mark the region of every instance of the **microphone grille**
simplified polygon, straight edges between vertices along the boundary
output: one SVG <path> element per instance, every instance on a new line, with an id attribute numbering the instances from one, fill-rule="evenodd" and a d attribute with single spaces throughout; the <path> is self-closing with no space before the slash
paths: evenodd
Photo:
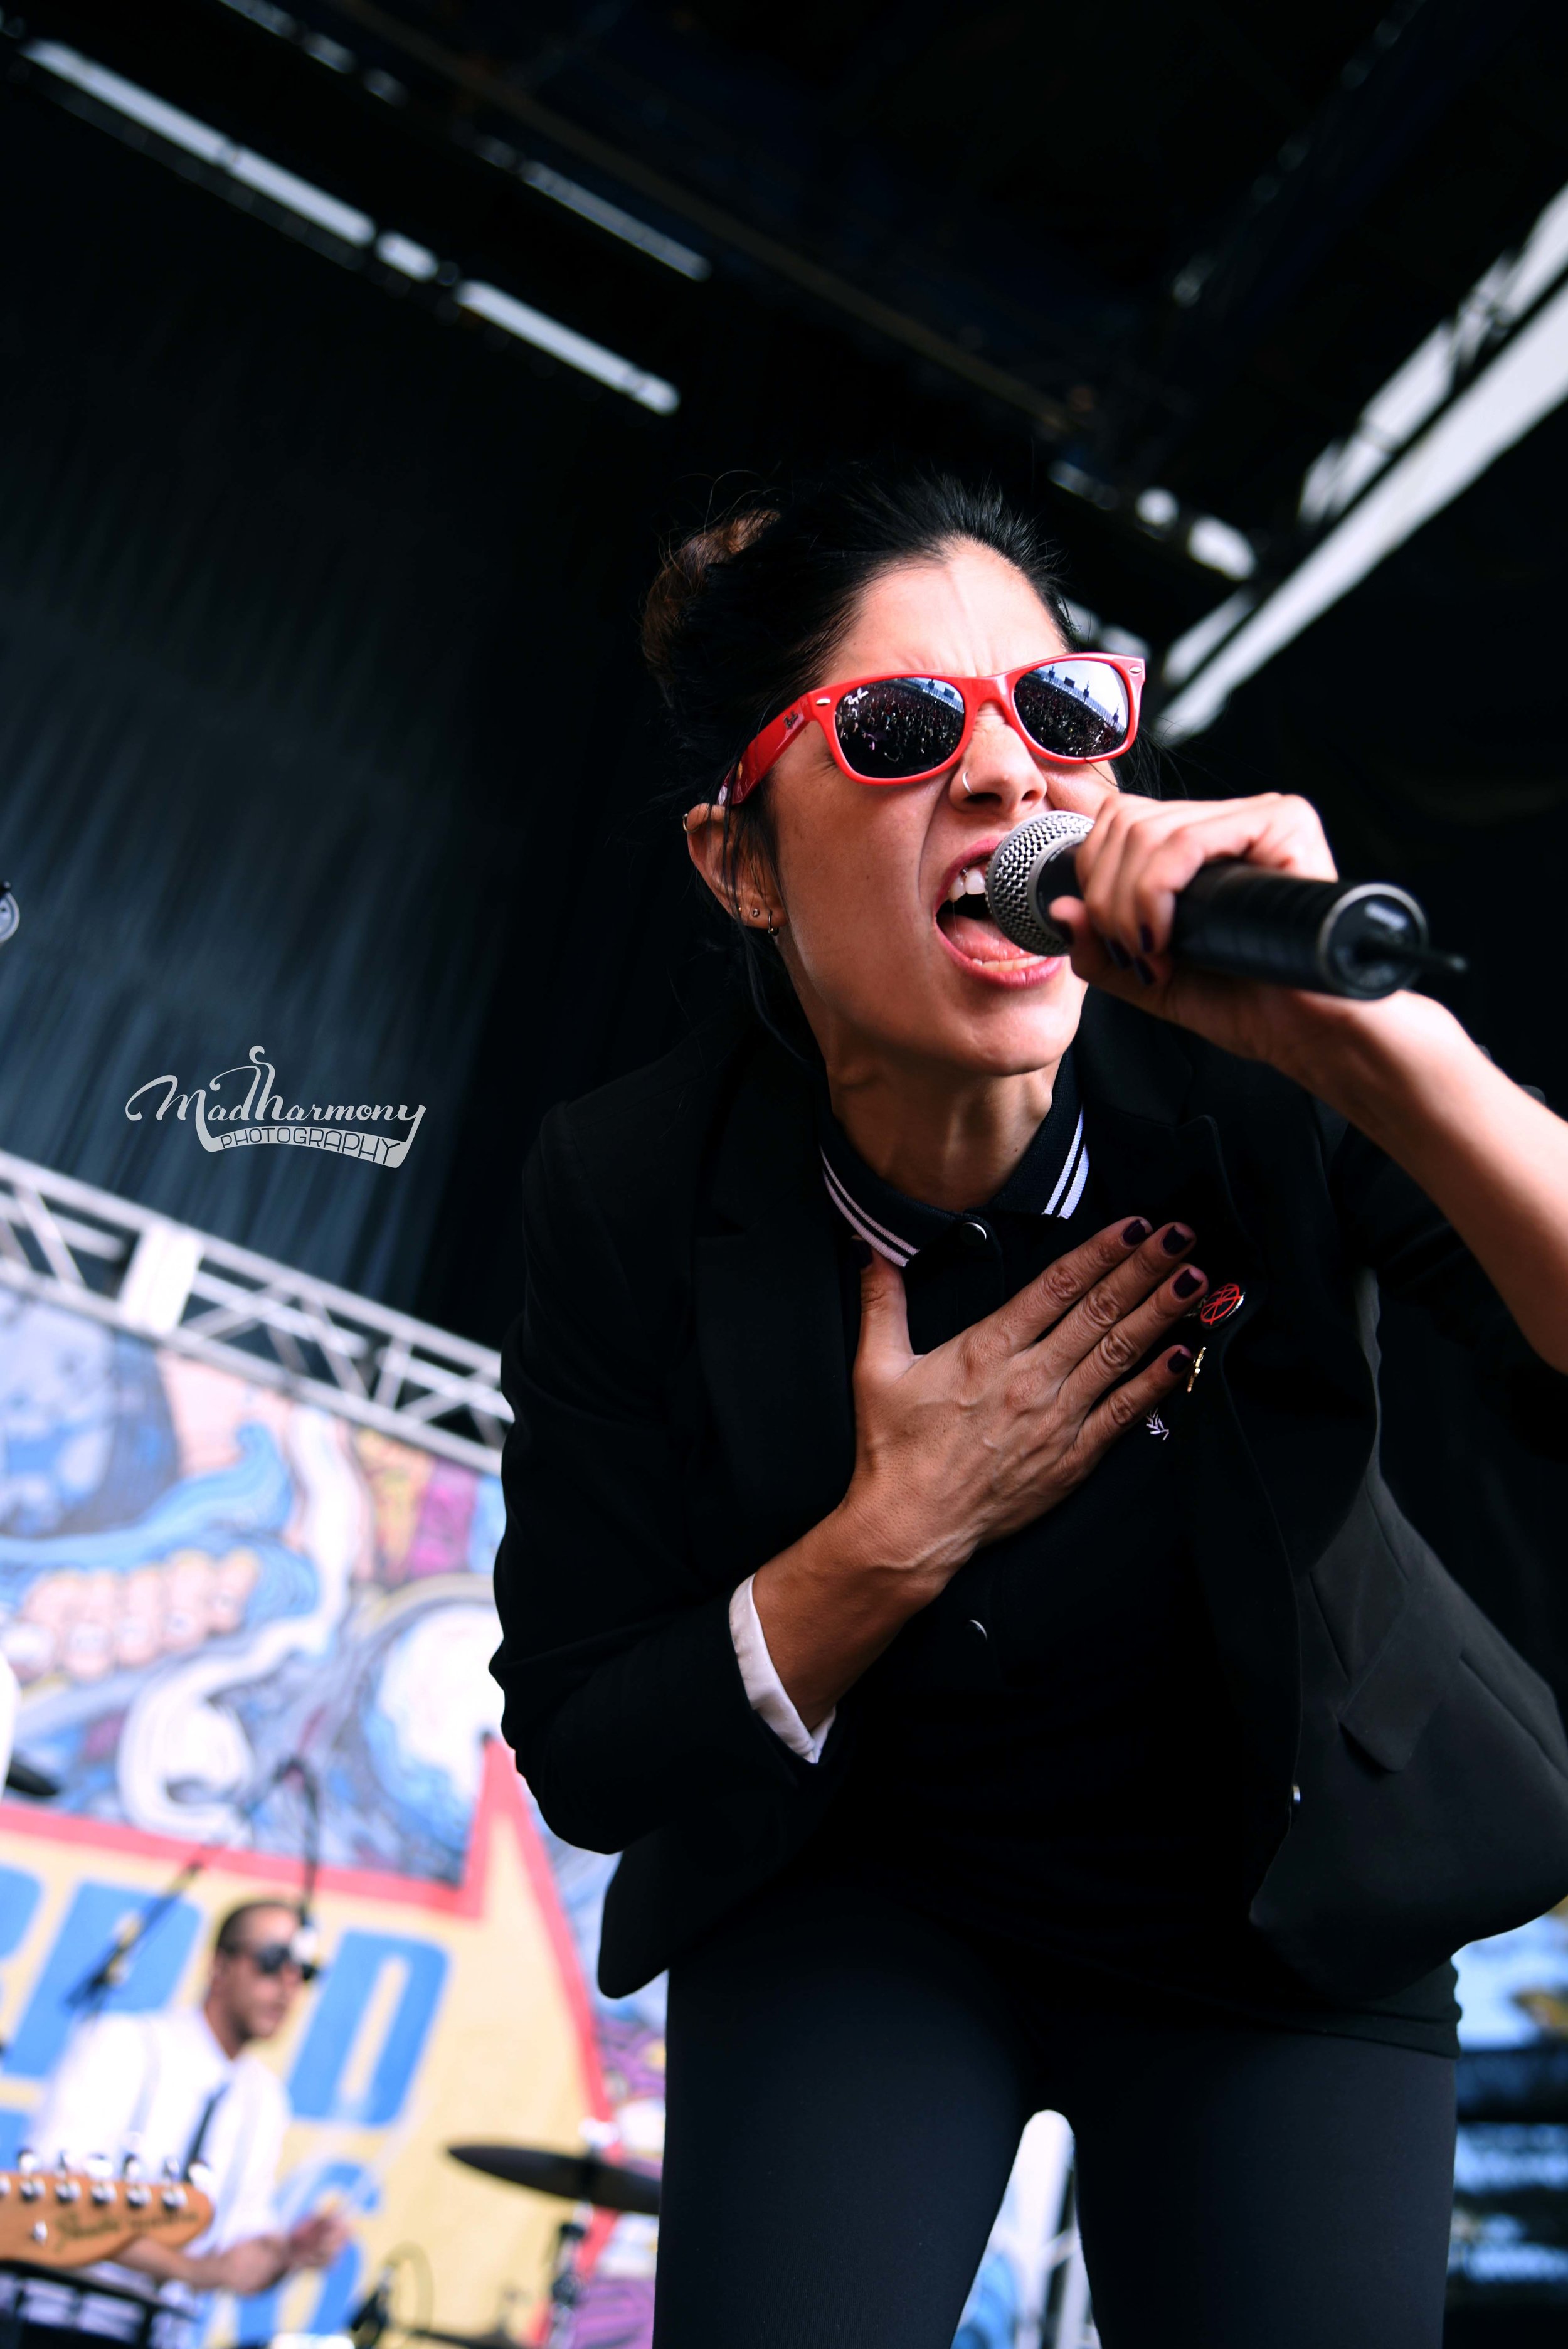
<path id="1" fill-rule="evenodd" d="M 1071 941 L 1037 912 L 1037 887 L 1042 865 L 1081 843 L 1093 828 L 1090 819 L 1069 811 L 1051 811 L 1018 825 L 1000 842 L 986 865 L 985 894 L 992 918 L 1007 937 L 1029 952 L 1048 956 L 1066 952 Z M 1067 894 L 1064 889 L 1052 889 L 1050 895 Z"/>

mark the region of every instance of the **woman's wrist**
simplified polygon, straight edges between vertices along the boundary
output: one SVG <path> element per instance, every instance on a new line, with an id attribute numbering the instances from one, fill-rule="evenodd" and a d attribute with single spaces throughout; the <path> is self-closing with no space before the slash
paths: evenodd
<path id="1" fill-rule="evenodd" d="M 800 1540 L 757 1571 L 752 1583 L 753 1603 L 773 1667 L 802 1721 L 813 1729 L 892 1641 L 907 1620 L 934 1598 L 961 1558 L 944 1568 L 923 1548 L 912 1558 L 904 1555 L 910 1545 L 862 1490 L 852 1485 L 843 1503 Z"/>
<path id="2" fill-rule="evenodd" d="M 1405 991 L 1373 1003 L 1316 998 L 1282 1065 L 1284 1072 L 1393 1154 L 1397 1139 L 1418 1131 L 1441 1116 L 1457 1081 L 1487 1079 L 1491 1067 L 1453 1014 L 1430 998 Z"/>

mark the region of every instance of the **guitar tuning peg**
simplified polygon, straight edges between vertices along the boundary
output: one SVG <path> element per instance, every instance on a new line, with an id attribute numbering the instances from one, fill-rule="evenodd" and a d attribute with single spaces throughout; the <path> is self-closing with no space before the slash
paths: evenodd
<path id="1" fill-rule="evenodd" d="M 201 2192 L 209 2192 L 212 2184 L 214 2174 L 211 2165 L 199 2158 L 190 2163 L 187 2175 L 190 2183 Z"/>

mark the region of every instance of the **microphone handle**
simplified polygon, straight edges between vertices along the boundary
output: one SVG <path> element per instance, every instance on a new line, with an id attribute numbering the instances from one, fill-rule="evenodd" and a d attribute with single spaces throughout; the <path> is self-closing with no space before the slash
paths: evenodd
<path id="1" fill-rule="evenodd" d="M 1178 959 L 1204 969 L 1318 992 L 1368 1000 L 1387 997 L 1439 963 L 1450 967 L 1452 958 L 1431 954 L 1425 911 L 1411 895 L 1394 884 L 1312 880 L 1266 871 L 1233 858 L 1208 863 L 1176 897 L 1171 950 Z M 1073 849 L 1068 845 L 1040 864 L 1033 891 L 1037 920 L 1048 928 L 1047 908 L 1054 896 L 1078 894 Z"/>

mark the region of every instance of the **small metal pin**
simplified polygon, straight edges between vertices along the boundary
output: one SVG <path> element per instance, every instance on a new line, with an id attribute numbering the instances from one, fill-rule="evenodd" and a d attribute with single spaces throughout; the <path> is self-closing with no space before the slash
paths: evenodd
<path id="1" fill-rule="evenodd" d="M 1185 1392 L 1190 1394 L 1192 1391 L 1202 1364 L 1206 1351 L 1206 1347 L 1200 1346 L 1194 1357 L 1186 1382 Z"/>

